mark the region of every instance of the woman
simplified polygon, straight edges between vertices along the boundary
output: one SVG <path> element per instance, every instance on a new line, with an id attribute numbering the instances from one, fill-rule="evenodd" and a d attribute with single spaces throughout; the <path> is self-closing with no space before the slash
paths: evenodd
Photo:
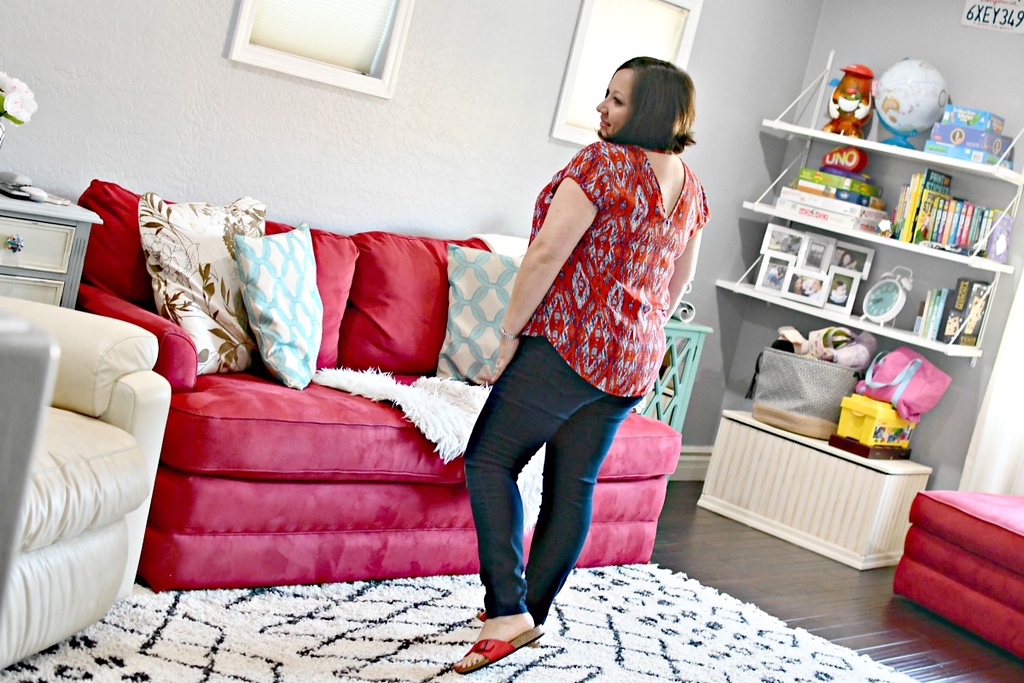
<path id="1" fill-rule="evenodd" d="M 613 75 L 604 100 L 598 106 L 601 140 L 581 150 L 538 196 L 529 246 L 523 259 L 501 327 L 502 338 L 490 396 L 477 421 L 464 457 L 478 542 L 485 601 L 484 623 L 477 644 L 454 668 L 459 674 L 479 669 L 538 639 L 552 603 L 578 558 L 589 530 L 593 491 L 599 469 L 619 425 L 653 384 L 665 353 L 664 324 L 693 275 L 702 228 L 709 216 L 703 187 L 677 155 L 690 143 L 694 109 L 692 80 L 671 63 L 639 56 L 624 63 Z M 515 482 L 519 473 L 542 444 L 546 445 L 542 502 L 524 575 L 522 502 Z"/>

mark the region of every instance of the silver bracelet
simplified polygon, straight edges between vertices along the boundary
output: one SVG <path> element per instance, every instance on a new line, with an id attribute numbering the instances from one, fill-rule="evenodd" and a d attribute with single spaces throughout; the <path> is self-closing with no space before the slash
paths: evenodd
<path id="1" fill-rule="evenodd" d="M 499 333 L 502 338 L 510 340 L 515 340 L 519 338 L 520 334 L 512 334 L 506 331 L 503 326 L 499 326 Z"/>

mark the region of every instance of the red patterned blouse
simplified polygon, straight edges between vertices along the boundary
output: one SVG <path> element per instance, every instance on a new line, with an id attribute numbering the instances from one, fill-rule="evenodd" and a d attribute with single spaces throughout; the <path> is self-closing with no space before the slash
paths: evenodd
<path id="1" fill-rule="evenodd" d="M 569 257 L 523 331 L 523 335 L 544 336 L 579 375 L 604 392 L 619 396 L 642 396 L 653 386 L 665 353 L 664 325 L 670 313 L 668 287 L 676 259 L 682 254 L 689 239 L 708 222 L 709 212 L 703 186 L 684 163 L 685 181 L 681 196 L 668 217 L 664 216 L 659 183 L 642 147 L 601 141 L 583 148 L 542 190 L 536 203 L 531 234 L 531 242 L 542 226 L 559 183 L 572 177 L 597 209 L 597 216 Z"/>

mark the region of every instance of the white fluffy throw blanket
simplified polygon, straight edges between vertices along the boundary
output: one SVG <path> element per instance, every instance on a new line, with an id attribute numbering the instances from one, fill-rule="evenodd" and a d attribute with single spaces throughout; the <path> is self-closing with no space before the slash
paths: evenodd
<path id="1" fill-rule="evenodd" d="M 447 463 L 463 453 L 477 418 L 490 392 L 490 386 L 476 386 L 448 378 L 427 377 L 419 378 L 411 385 L 400 384 L 390 374 L 370 370 L 360 371 L 340 368 L 319 370 L 311 380 L 315 383 L 344 391 L 376 401 L 385 401 L 393 403 L 402 410 L 405 416 L 433 443 L 443 462 Z M 521 473 L 517 482 L 523 501 L 526 528 L 532 528 L 536 522 L 540 504 L 544 452 L 542 448 Z"/>

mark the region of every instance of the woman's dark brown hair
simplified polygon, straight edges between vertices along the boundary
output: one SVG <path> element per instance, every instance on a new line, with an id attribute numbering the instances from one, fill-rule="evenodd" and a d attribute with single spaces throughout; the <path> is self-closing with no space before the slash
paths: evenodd
<path id="1" fill-rule="evenodd" d="M 687 73 L 669 62 L 650 57 L 635 57 L 622 64 L 615 72 L 630 68 L 633 72 L 632 92 L 630 96 L 630 115 L 623 127 L 609 139 L 614 142 L 638 145 L 650 150 L 678 153 L 695 142 L 691 130 L 695 118 L 694 85 Z"/>

